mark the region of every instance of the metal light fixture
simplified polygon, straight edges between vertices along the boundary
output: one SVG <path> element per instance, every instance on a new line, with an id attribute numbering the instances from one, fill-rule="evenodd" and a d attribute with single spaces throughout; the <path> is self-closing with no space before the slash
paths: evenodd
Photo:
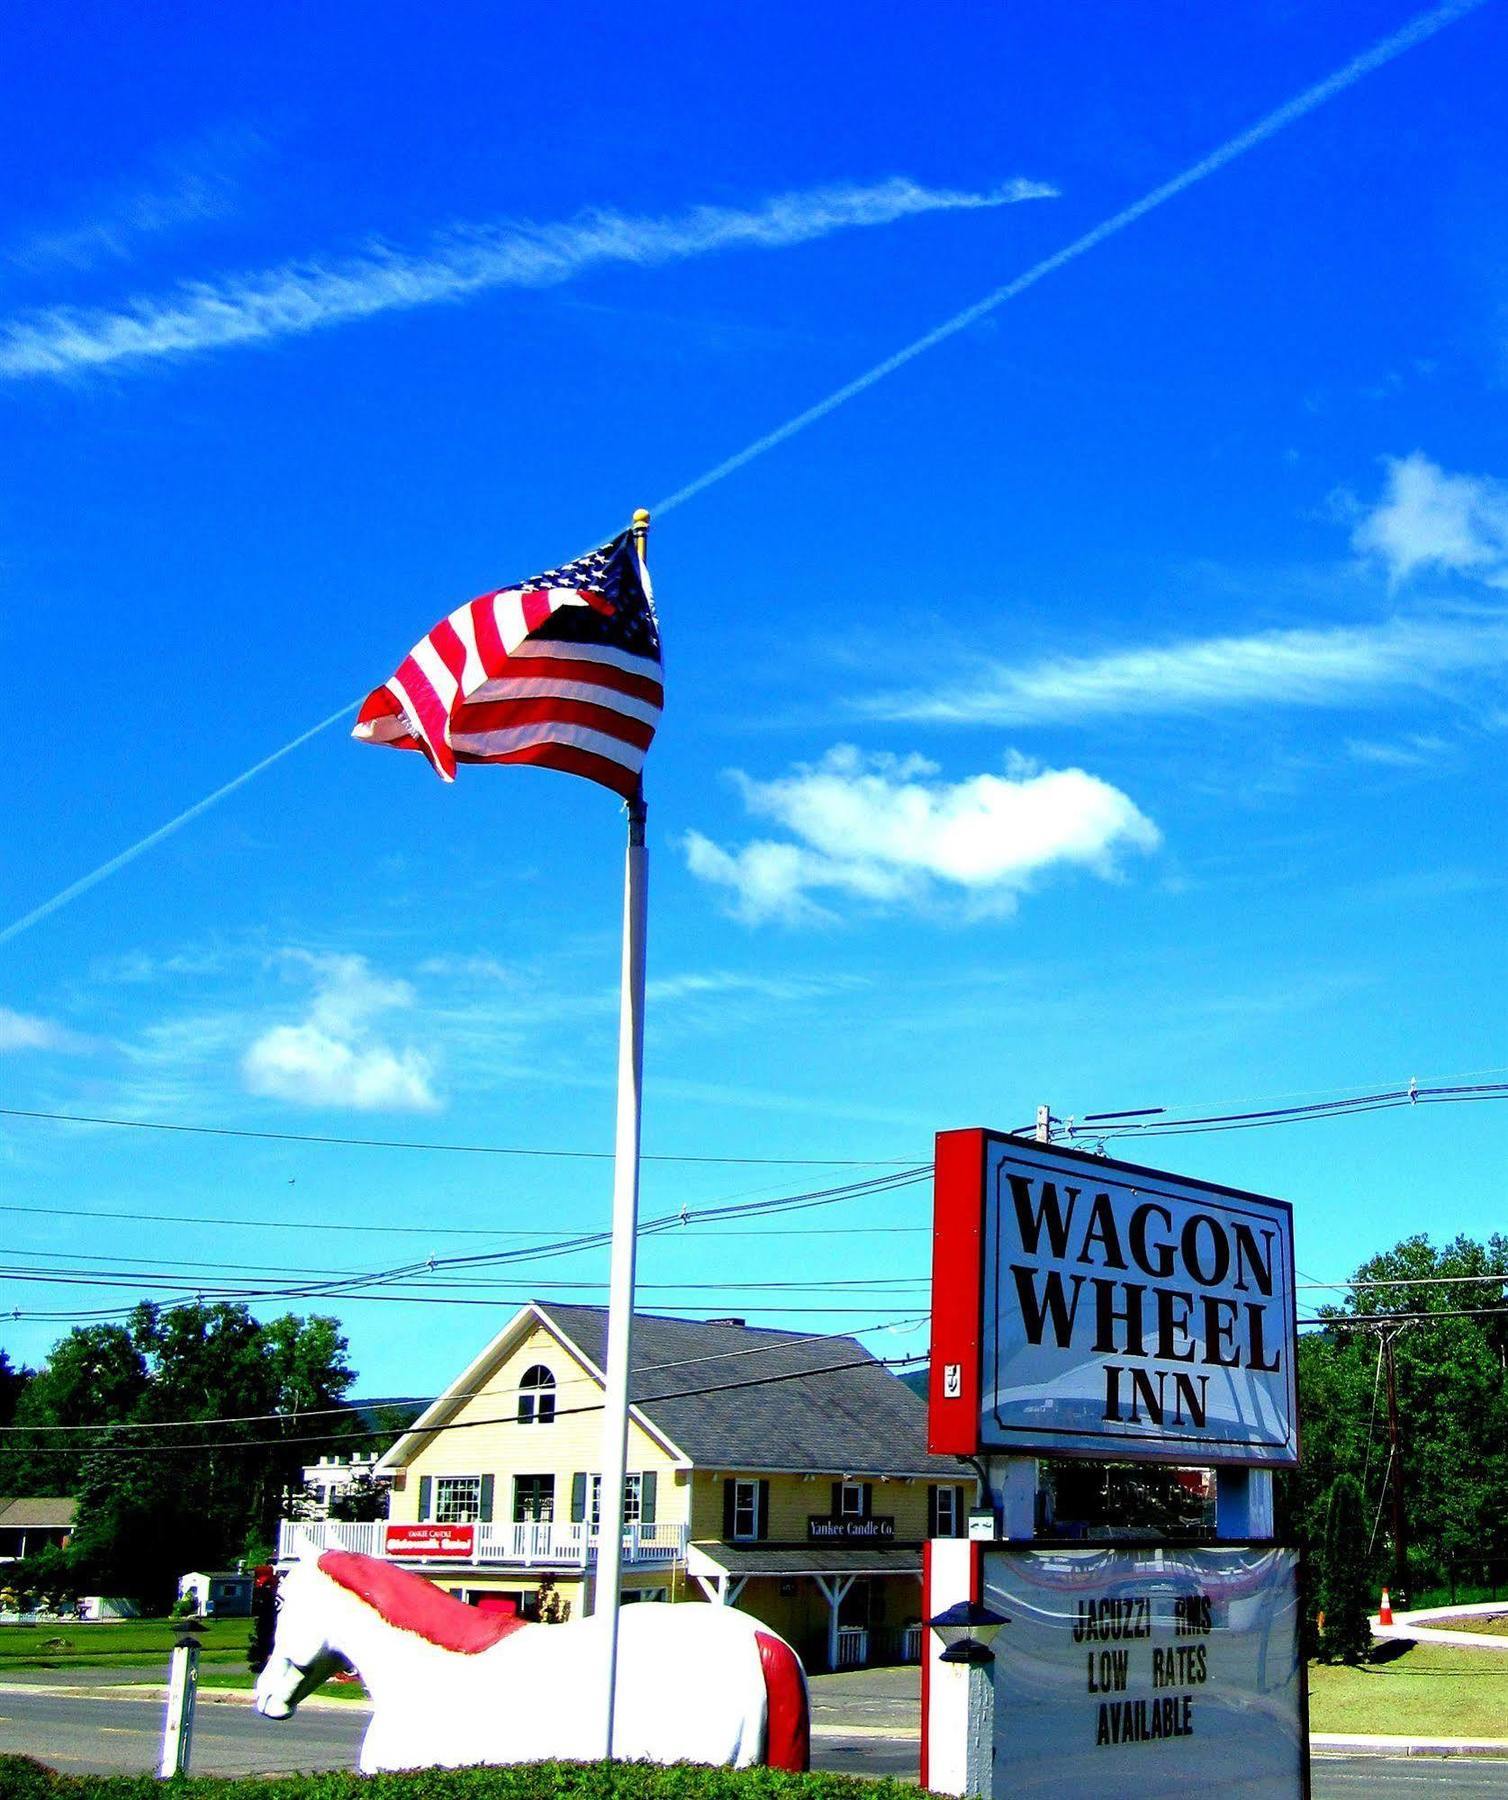
<path id="1" fill-rule="evenodd" d="M 945 1647 L 940 1656 L 942 1662 L 978 1666 L 994 1661 L 990 1645 L 1000 1630 L 1012 1621 L 979 1602 L 969 1601 L 956 1603 L 926 1623 L 937 1632 Z"/>

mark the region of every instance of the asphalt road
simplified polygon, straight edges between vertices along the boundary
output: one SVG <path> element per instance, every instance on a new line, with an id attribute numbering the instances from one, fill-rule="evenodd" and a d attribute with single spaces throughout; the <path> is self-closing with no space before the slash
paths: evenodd
<path id="1" fill-rule="evenodd" d="M 65 1772 L 148 1772 L 155 1769 L 161 1741 L 162 1703 L 158 1695 L 138 1700 L 117 1695 L 79 1696 L 44 1689 L 0 1689 L 0 1753 L 27 1753 Z M 267 1721 L 252 1712 L 244 1692 L 219 1696 L 204 1690 L 196 1715 L 192 1769 L 205 1775 L 353 1767 L 368 1714 L 358 1703 L 304 1708 L 288 1722 Z M 1508 1800 L 1508 1762 L 1473 1758 L 1318 1757 L 1312 1767 L 1313 1800 L 1348 1800 L 1367 1791 L 1378 1800 L 1436 1800 L 1444 1790 L 1455 1800 Z M 814 1766 L 848 1773 L 916 1778 L 917 1738 L 893 1712 L 890 1697 L 814 1684 Z"/>

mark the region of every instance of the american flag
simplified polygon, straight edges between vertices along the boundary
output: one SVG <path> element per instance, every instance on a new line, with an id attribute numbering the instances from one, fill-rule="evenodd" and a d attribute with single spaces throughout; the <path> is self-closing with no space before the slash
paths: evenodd
<path id="1" fill-rule="evenodd" d="M 353 734 L 357 740 L 422 751 L 443 780 L 452 781 L 460 762 L 535 764 L 583 776 L 630 798 L 639 790 L 643 762 L 663 707 L 661 646 L 653 601 L 630 530 L 606 545 L 559 568 L 469 602 L 436 625 L 407 656 L 391 679 L 371 693 L 361 707 Z"/>

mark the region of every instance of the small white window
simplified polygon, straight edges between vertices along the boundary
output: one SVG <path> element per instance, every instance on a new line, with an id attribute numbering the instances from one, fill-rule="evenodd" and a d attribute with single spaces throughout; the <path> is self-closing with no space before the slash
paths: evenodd
<path id="1" fill-rule="evenodd" d="M 864 1484 L 855 1482 L 845 1482 L 841 1485 L 840 1504 L 840 1516 L 847 1518 L 860 1518 L 864 1516 Z"/>
<path id="2" fill-rule="evenodd" d="M 941 1537 L 960 1537 L 961 1489 L 953 1486 L 939 1486 L 936 1493 L 936 1536 Z"/>
<path id="3" fill-rule="evenodd" d="M 623 1522 L 625 1526 L 640 1523 L 642 1518 L 642 1474 L 635 1472 L 625 1475 L 623 1511 Z M 592 1475 L 591 1480 L 591 1498 L 590 1523 L 594 1529 L 601 1526 L 601 1475 Z"/>
<path id="4" fill-rule="evenodd" d="M 432 1519 L 438 1523 L 471 1523 L 478 1520 L 480 1513 L 481 1491 L 481 1477 L 437 1477 L 435 1483 Z"/>
<path id="5" fill-rule="evenodd" d="M 753 1540 L 758 1538 L 759 1484 L 753 1480 L 739 1480 L 734 1483 L 733 1536 L 735 1540 Z"/>
<path id="6" fill-rule="evenodd" d="M 520 1383 L 517 1418 L 520 1424 L 548 1424 L 554 1421 L 556 1401 L 554 1376 L 548 1368 L 542 1365 L 533 1365 L 525 1372 Z"/>

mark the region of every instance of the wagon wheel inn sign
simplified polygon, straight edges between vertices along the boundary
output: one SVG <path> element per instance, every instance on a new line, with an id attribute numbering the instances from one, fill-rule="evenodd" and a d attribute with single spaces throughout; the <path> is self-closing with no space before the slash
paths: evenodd
<path id="1" fill-rule="evenodd" d="M 937 1141 L 929 1448 L 942 1454 L 1021 1453 L 1273 1468 L 1294 1466 L 1298 1457 L 1293 1351 L 1296 1329 L 1291 1207 L 1281 1201 L 985 1130 L 942 1132 Z"/>

